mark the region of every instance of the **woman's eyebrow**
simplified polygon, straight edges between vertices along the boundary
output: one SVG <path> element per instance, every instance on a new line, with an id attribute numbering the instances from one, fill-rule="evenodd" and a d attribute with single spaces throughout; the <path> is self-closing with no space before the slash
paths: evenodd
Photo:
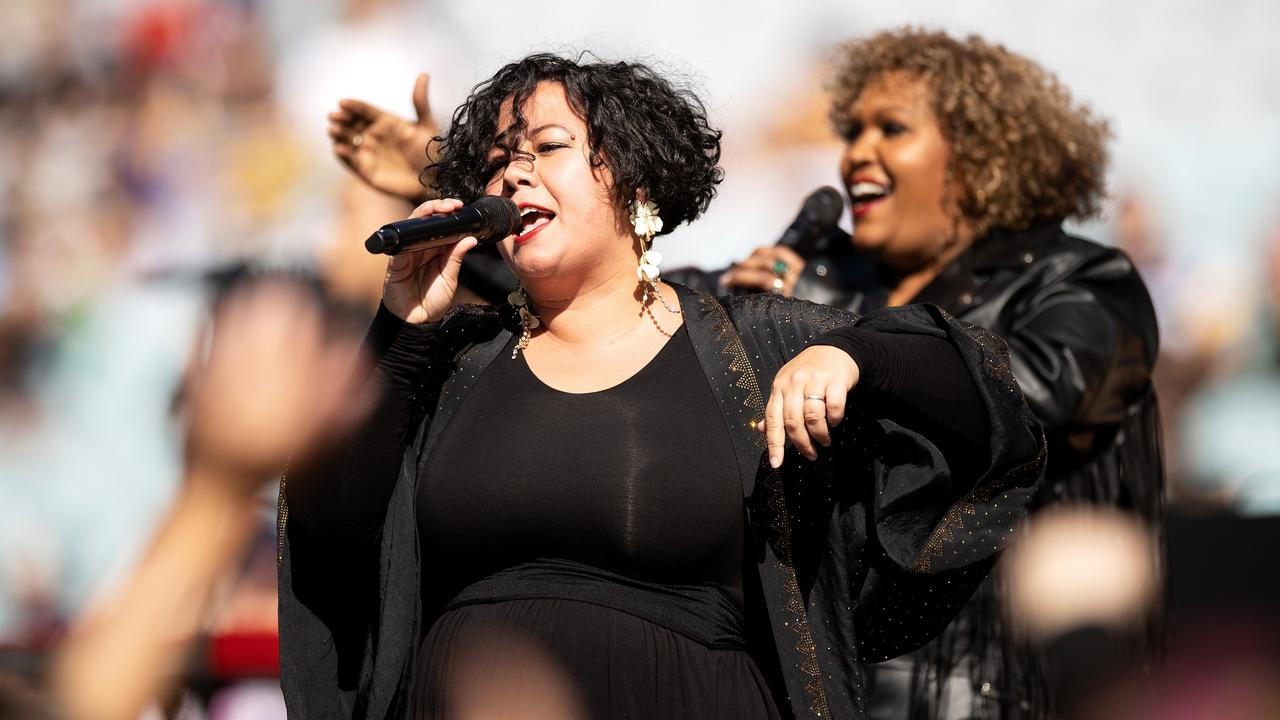
<path id="1" fill-rule="evenodd" d="M 553 128 L 557 128 L 573 136 L 573 132 L 561 124 L 555 123 L 548 123 L 529 130 L 521 134 L 525 137 L 533 136 L 545 130 Z M 495 136 L 495 144 L 500 145 L 505 140 L 510 138 L 509 132 L 503 132 Z"/>
<path id="2" fill-rule="evenodd" d="M 562 125 L 557 123 L 548 123 L 533 129 L 529 132 L 530 136 L 536 134 L 544 130 L 552 128 L 557 128 L 569 133 L 569 129 Z"/>

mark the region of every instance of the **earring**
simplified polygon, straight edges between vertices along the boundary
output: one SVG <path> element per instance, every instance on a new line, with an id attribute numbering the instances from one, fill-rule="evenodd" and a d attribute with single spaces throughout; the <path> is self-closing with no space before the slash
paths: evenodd
<path id="1" fill-rule="evenodd" d="M 663 225 L 656 205 L 650 200 L 641 201 L 637 199 L 631 205 L 631 219 L 634 231 L 641 239 L 642 252 L 636 272 L 638 279 L 643 284 L 642 304 L 648 305 L 650 294 L 657 297 L 664 307 L 671 313 L 679 314 L 681 310 L 677 307 L 672 307 L 661 293 L 657 285 L 661 278 L 659 265 L 662 259 L 661 253 L 651 249 L 652 237 L 662 230 Z"/>
<path id="2" fill-rule="evenodd" d="M 522 285 L 518 284 L 516 289 L 509 294 L 507 298 L 508 305 L 514 310 L 518 318 L 521 333 L 511 357 L 513 361 L 521 351 L 527 348 L 531 337 L 531 331 L 540 326 L 540 319 L 528 309 L 529 302 Z"/>

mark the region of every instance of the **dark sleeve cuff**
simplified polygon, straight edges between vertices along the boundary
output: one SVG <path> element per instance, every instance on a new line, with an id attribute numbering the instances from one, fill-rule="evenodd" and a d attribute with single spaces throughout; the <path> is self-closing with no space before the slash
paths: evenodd
<path id="1" fill-rule="evenodd" d="M 844 326 L 819 335 L 812 344 L 837 347 L 847 352 L 859 367 L 859 381 L 851 395 L 866 404 L 867 409 L 894 419 L 911 418 L 927 420 L 951 436 L 950 440 L 976 449 L 986 449 L 988 418 L 976 385 L 956 348 L 943 337 L 922 334 L 881 332 L 857 326 Z"/>
<path id="2" fill-rule="evenodd" d="M 440 323 L 415 324 L 404 321 L 380 303 L 366 337 L 366 342 L 389 387 L 408 387 L 429 364 L 432 351 L 438 338 Z"/>

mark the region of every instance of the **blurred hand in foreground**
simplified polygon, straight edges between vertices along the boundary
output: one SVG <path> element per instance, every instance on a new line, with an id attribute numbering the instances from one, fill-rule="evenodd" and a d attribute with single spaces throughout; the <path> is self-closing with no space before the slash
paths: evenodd
<path id="1" fill-rule="evenodd" d="M 198 351 L 189 375 L 186 457 L 189 470 L 206 471 L 249 492 L 278 474 L 291 457 L 305 454 L 350 428 L 372 404 L 346 381 L 358 359 L 358 341 L 353 338 L 333 339 L 318 302 L 305 289 L 273 279 L 235 291 L 222 304 L 215 316 L 207 352 Z"/>
<path id="2" fill-rule="evenodd" d="M 59 651 L 52 675 L 53 694 L 67 720 L 133 720 L 179 679 L 177 673 L 201 628 L 218 580 L 236 568 L 244 548 L 262 521 L 256 492 L 279 475 L 288 459 L 307 455 L 354 424 L 373 405 L 365 391 L 351 391 L 349 379 L 363 377 L 354 339 L 333 339 L 315 295 L 292 282 L 260 281 L 234 291 L 218 308 L 206 342 L 198 343 L 187 381 L 188 421 L 183 484 L 132 574 L 95 601 L 75 622 Z"/>
<path id="3" fill-rule="evenodd" d="M 1133 516 L 1110 508 L 1063 505 L 1038 513 L 1028 520 L 1018 540 L 1004 559 L 1004 571 L 1008 586 L 1009 609 L 1015 629 L 1028 637 L 1039 638 L 1059 636 L 1076 628 L 1089 626 L 1119 628 L 1136 623 L 1157 599 L 1160 581 L 1155 537 L 1151 529 Z"/>

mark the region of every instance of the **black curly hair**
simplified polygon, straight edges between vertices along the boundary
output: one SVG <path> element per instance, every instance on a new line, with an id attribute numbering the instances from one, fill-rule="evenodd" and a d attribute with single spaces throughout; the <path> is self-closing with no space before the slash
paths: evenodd
<path id="1" fill-rule="evenodd" d="M 705 107 L 693 91 L 676 85 L 647 66 L 636 62 L 584 62 L 542 52 L 504 66 L 490 79 L 477 85 L 464 103 L 455 111 L 449 128 L 431 142 L 439 147 L 435 159 L 423 172 L 424 183 L 441 197 L 456 197 L 469 202 L 483 195 L 495 165 L 490 155 L 496 144 L 503 154 L 498 161 L 504 164 L 517 152 L 512 144 L 527 126 L 521 109 L 541 81 L 560 83 L 573 110 L 587 125 L 590 164 L 609 169 L 613 182 L 611 193 L 620 210 L 627 207 L 639 191 L 658 206 L 663 222 L 663 234 L 699 216 L 708 207 L 724 174 L 719 165 L 721 132 L 710 125 Z M 495 142 L 501 105 L 513 97 L 514 124 Z"/>

